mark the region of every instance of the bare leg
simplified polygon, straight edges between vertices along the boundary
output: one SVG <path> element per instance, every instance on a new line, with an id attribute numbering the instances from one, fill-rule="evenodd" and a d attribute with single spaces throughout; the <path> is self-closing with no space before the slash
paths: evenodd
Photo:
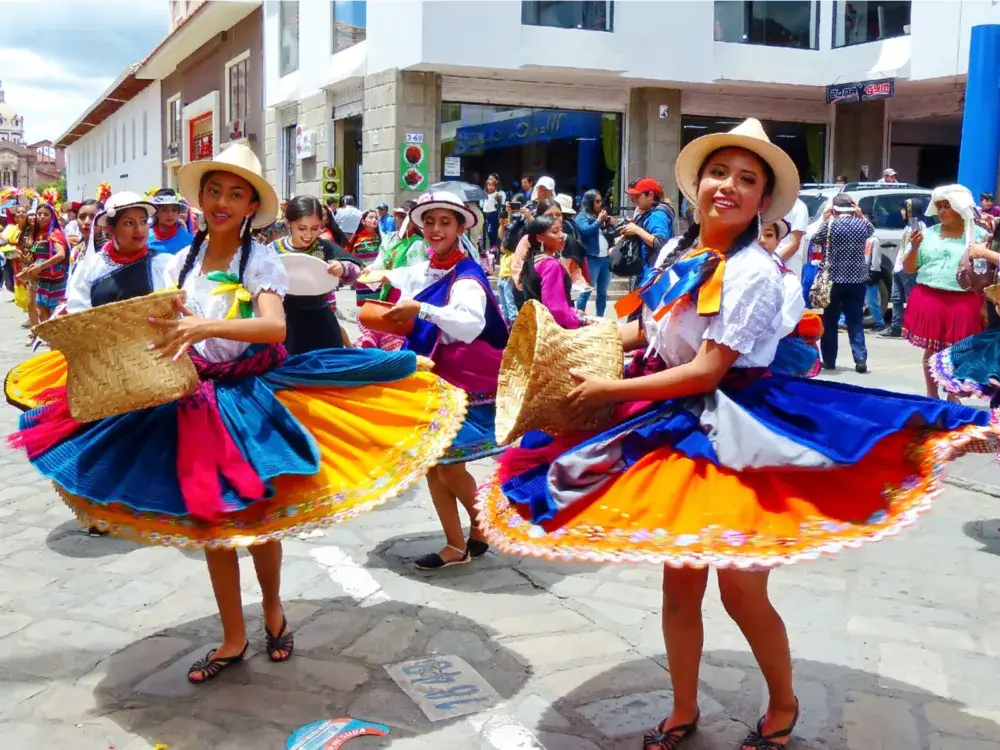
<path id="1" fill-rule="evenodd" d="M 439 474 L 449 491 L 465 509 L 470 518 L 470 539 L 484 540 L 478 526 L 478 514 L 475 506 L 477 485 L 474 478 L 468 470 L 466 463 L 438 466 Z"/>
<path id="2" fill-rule="evenodd" d="M 462 555 L 458 550 L 464 551 L 466 547 L 464 532 L 458 510 L 457 498 L 446 483 L 444 470 L 448 466 L 435 466 L 427 475 L 428 488 L 445 535 L 447 546 L 440 551 L 441 558 L 448 562 L 460 559 Z"/>
<path id="3" fill-rule="evenodd" d="M 241 653 L 247 641 L 243 616 L 239 565 L 236 551 L 228 548 L 223 550 L 206 550 L 206 560 L 223 628 L 223 642 L 216 651 L 215 656 L 221 658 L 234 657 Z M 201 679 L 195 678 L 196 681 L 203 681 L 207 676 L 203 670 Z"/>
<path id="4" fill-rule="evenodd" d="M 925 349 L 923 354 L 922 363 L 923 372 L 927 396 L 931 398 L 940 398 L 938 386 L 931 374 L 930 363 L 930 359 L 935 352 Z"/>
<path id="5" fill-rule="evenodd" d="M 763 735 L 787 728 L 792 722 L 797 709 L 797 704 L 793 688 L 791 655 L 785 625 L 769 600 L 767 590 L 769 571 L 755 572 L 719 570 L 719 582 L 722 601 L 727 612 L 740 628 L 748 642 L 766 681 L 769 693 L 769 705 L 763 722 Z M 787 744 L 788 737 L 775 740 L 776 744 Z"/>
<path id="6" fill-rule="evenodd" d="M 283 550 L 280 542 L 276 541 L 265 544 L 252 546 L 250 550 L 259 584 L 262 592 L 262 606 L 265 626 L 275 637 L 280 635 L 284 617 L 280 596 L 281 568 Z M 290 654 L 284 650 L 276 650 L 271 656 L 278 661 L 284 659 Z"/>
<path id="7" fill-rule="evenodd" d="M 688 724 L 694 720 L 698 712 L 698 690 L 699 668 L 703 647 L 703 636 L 702 604 L 709 573 L 708 568 L 688 568 L 676 569 L 664 567 L 662 625 L 670 675 L 674 696 L 673 710 L 664 723 L 665 728 Z"/>

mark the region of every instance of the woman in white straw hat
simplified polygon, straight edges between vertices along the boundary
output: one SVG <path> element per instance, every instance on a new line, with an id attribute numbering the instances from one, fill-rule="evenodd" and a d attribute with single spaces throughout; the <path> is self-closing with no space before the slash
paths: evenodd
<path id="1" fill-rule="evenodd" d="M 465 463 L 501 452 L 495 441 L 495 400 L 500 363 L 508 338 L 508 329 L 486 275 L 462 239 L 464 232 L 477 223 L 477 216 L 456 195 L 443 191 L 424 194 L 410 212 L 410 220 L 422 229 L 430 260 L 388 271 L 370 272 L 370 280 L 390 284 L 400 292 L 400 300 L 385 316 L 396 323 L 412 325 L 404 348 L 433 359 L 436 374 L 469 394 L 469 409 L 463 426 L 449 450 L 428 475 L 428 486 L 446 537 L 446 544 L 439 553 L 426 554 L 415 562 L 420 569 L 433 570 L 466 563 L 485 554 L 488 548 L 477 525 L 475 506 L 476 483 Z M 471 534 L 466 540 L 458 510 L 459 502 L 470 515 Z"/>
<path id="2" fill-rule="evenodd" d="M 783 289 L 778 267 L 757 241 L 761 227 L 786 215 L 797 197 L 799 178 L 793 161 L 768 139 L 760 123 L 750 119 L 728 133 L 701 136 L 683 149 L 676 164 L 676 181 L 701 218 L 683 237 L 668 244 L 636 293 L 617 306 L 620 316 L 642 310 L 641 321 L 621 327 L 625 349 L 641 352 L 622 381 L 585 376 L 569 395 L 567 409 L 578 414 L 609 403 L 617 406 L 616 425 L 599 434 L 550 436 L 532 432 L 501 458 L 498 472 L 480 491 L 480 522 L 488 540 L 507 552 L 565 560 L 664 564 L 663 627 L 674 703 L 672 713 L 644 737 L 644 750 L 675 750 L 697 729 L 699 669 L 703 641 L 702 604 L 710 567 L 717 567 L 722 602 L 749 642 L 769 688 L 769 707 L 741 747 L 774 750 L 786 746 L 798 716 L 786 627 L 768 598 L 768 569 L 875 542 L 914 523 L 940 488 L 942 464 L 967 451 L 993 451 L 999 435 L 984 412 L 926 399 L 903 397 L 835 383 L 767 374 L 783 332 Z"/>
<path id="3" fill-rule="evenodd" d="M 43 407 L 24 415 L 14 441 L 25 448 L 34 466 L 57 485 L 64 499 L 84 524 L 147 543 L 204 549 L 222 625 L 223 643 L 189 668 L 188 680 L 201 685 L 244 658 L 248 649 L 236 548 L 249 548 L 261 590 L 267 659 L 283 663 L 295 648 L 280 597 L 282 537 L 340 522 L 375 507 L 410 487 L 445 453 L 463 422 L 466 394 L 419 367 L 414 353 L 326 349 L 288 356 L 283 301 L 290 281 L 276 251 L 252 241 L 251 228 L 271 224 L 278 210 L 276 193 L 262 176 L 260 163 L 249 148 L 237 143 L 210 160 L 186 164 L 178 175 L 182 195 L 205 214 L 206 228 L 198 232 L 191 247 L 170 258 L 163 284 L 187 292 L 176 317 L 149 320 L 160 332 L 151 348 L 174 360 L 189 353 L 201 379 L 196 391 L 180 401 L 78 426 L 69 415 L 67 396 L 58 394 Z"/>

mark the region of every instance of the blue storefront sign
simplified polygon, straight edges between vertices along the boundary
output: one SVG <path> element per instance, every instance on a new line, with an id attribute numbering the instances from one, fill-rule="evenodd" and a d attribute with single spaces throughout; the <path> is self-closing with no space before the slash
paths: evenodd
<path id="1" fill-rule="evenodd" d="M 830 104 L 868 101 L 892 98 L 894 94 L 894 78 L 832 85 L 826 87 L 826 102 Z"/>
<path id="2" fill-rule="evenodd" d="M 601 113 L 552 110 L 535 110 L 530 115 L 476 126 L 460 127 L 456 132 L 453 154 L 457 156 L 467 153 L 475 153 L 493 149 L 571 138 L 582 139 L 597 139 L 600 135 Z"/>

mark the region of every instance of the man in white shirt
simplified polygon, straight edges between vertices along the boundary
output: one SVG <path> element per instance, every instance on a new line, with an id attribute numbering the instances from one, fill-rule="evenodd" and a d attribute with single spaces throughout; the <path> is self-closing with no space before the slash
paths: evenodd
<path id="1" fill-rule="evenodd" d="M 788 235 L 781 241 L 775 253 L 791 271 L 801 278 L 804 261 L 807 248 L 801 246 L 803 237 L 808 227 L 809 219 L 808 208 L 801 200 L 797 200 L 785 219 L 790 228 Z"/>
<path id="2" fill-rule="evenodd" d="M 343 204 L 335 213 L 334 219 L 343 232 L 350 238 L 357 229 L 361 221 L 363 214 L 355 205 L 355 198 L 349 194 L 343 197 Z"/>

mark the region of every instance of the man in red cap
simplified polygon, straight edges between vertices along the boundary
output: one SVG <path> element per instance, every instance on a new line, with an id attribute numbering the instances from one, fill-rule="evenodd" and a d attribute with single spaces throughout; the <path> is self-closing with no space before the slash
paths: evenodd
<path id="1" fill-rule="evenodd" d="M 665 202 L 663 187 L 658 181 L 648 176 L 638 180 L 629 187 L 626 192 L 631 197 L 636 209 L 633 220 L 622 228 L 621 236 L 637 236 L 645 245 L 647 266 L 654 262 L 660 250 L 672 236 L 674 215 L 669 203 Z"/>

